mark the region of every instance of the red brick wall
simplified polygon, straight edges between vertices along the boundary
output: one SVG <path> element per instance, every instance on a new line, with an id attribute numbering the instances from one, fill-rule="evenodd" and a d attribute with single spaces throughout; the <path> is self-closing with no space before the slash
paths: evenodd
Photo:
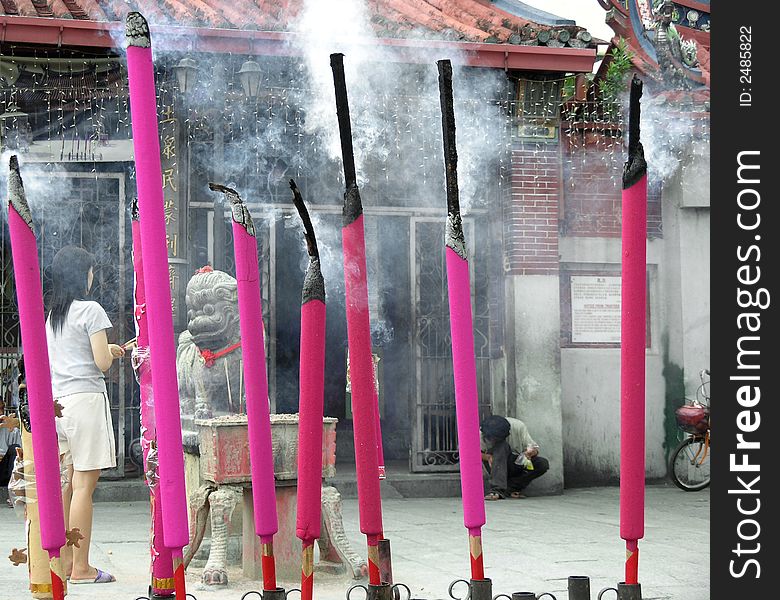
<path id="1" fill-rule="evenodd" d="M 625 155 L 622 139 L 590 133 L 575 132 L 570 135 L 563 131 L 561 144 L 516 144 L 511 151 L 510 184 L 504 195 L 504 248 L 507 273 L 517 275 L 544 274 L 559 274 L 558 235 L 592 237 L 621 237 L 621 220 L 622 172 Z M 654 185 L 648 189 L 648 239 L 661 237 L 661 185 Z"/>
<path id="2" fill-rule="evenodd" d="M 506 269 L 509 274 L 521 275 L 540 274 L 558 274 L 559 265 L 558 238 L 561 179 L 560 147 L 556 144 L 520 144 L 513 148 L 511 156 L 511 185 L 504 207 L 504 230 Z"/>
<path id="3" fill-rule="evenodd" d="M 564 185 L 563 194 L 562 235 L 590 237 L 621 237 L 621 220 L 622 172 L 625 159 L 625 151 L 621 137 L 602 136 L 592 133 L 575 132 L 570 135 L 563 133 L 562 165 Z M 661 201 L 660 186 L 654 184 L 648 191 L 648 238 L 661 237 Z"/>

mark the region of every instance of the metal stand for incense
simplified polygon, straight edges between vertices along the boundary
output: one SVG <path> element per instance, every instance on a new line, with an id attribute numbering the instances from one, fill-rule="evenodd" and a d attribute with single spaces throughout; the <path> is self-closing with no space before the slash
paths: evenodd
<path id="1" fill-rule="evenodd" d="M 509 600 L 540 600 L 545 597 L 549 597 L 553 599 L 553 600 L 557 600 L 555 596 L 552 593 L 546 592 L 538 596 L 533 592 L 526 592 L 515 592 L 510 596 L 504 594 L 500 594 L 494 597 L 495 600 L 499 598 L 506 598 Z"/>
<path id="2" fill-rule="evenodd" d="M 160 600 L 172 598 L 176 598 L 175 594 L 161 596 L 161 595 L 154 594 L 150 584 L 148 594 L 148 596 L 144 596 L 138 597 L 134 600 Z M 185 599 L 197 600 L 196 596 L 190 593 L 186 593 Z"/>
<path id="3" fill-rule="evenodd" d="M 456 580 L 451 583 L 448 589 L 449 596 L 454 600 L 492 600 L 492 580 L 488 578 L 484 579 L 473 579 L 469 580 L 461 579 Z M 467 586 L 467 592 L 463 597 L 453 594 L 455 586 L 460 583 L 465 583 Z"/>
<path id="4" fill-rule="evenodd" d="M 356 584 L 350 587 L 346 593 L 346 600 L 362 600 L 358 598 L 352 598 L 352 594 L 354 590 L 359 588 L 365 590 L 365 600 L 411 600 L 411 590 L 405 583 L 394 583 L 392 574 L 390 541 L 386 539 L 382 539 L 378 541 L 379 569 L 381 580 L 381 584 Z M 401 589 L 405 590 L 406 596 L 401 596 Z"/>
<path id="5" fill-rule="evenodd" d="M 249 598 L 253 595 L 255 595 L 263 600 L 286 600 L 289 594 L 296 592 L 301 593 L 300 589 L 295 588 L 285 591 L 285 588 L 278 587 L 273 590 L 254 591 L 254 590 L 246 592 L 241 596 L 241 600 Z"/>
<path id="6" fill-rule="evenodd" d="M 642 600 L 641 587 L 640 583 L 630 584 L 623 582 L 618 583 L 616 588 L 608 587 L 600 591 L 597 597 L 597 600 L 602 600 L 602 598 L 606 598 L 605 593 L 614 590 L 617 600 Z"/>
<path id="7" fill-rule="evenodd" d="M 450 597 L 454 600 L 497 600 L 501 598 L 509 600 L 542 600 L 548 598 L 554 600 L 559 600 L 552 592 L 545 592 L 538 595 L 534 592 L 528 591 L 520 591 L 509 594 L 503 593 L 492 596 L 491 579 L 467 581 L 463 579 L 459 579 L 450 584 L 448 592 Z M 606 592 L 615 592 L 616 600 L 642 600 L 640 584 L 628 584 L 624 582 L 619 582 L 616 587 L 608 587 L 601 590 L 595 600 L 612 600 Z M 567 582 L 568 600 L 591 600 L 590 581 L 588 576 L 575 575 L 569 576 Z M 453 588 L 460 583 L 466 584 L 468 589 L 464 596 L 459 596 L 453 593 Z M 401 600 L 410 600 L 410 592 L 408 597 Z"/>
<path id="8" fill-rule="evenodd" d="M 375 584 L 367 584 L 369 585 L 357 584 L 352 586 L 346 591 L 346 600 L 362 600 L 360 599 L 351 597 L 354 590 L 359 588 L 365 590 L 365 600 L 410 600 L 411 594 L 409 587 L 402 583 L 392 584 L 389 583 Z M 406 590 L 406 597 L 401 598 L 400 591 L 401 587 Z"/>

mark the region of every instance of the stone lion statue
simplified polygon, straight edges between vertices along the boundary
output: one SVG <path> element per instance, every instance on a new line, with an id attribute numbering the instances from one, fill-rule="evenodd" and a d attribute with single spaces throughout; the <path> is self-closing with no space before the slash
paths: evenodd
<path id="1" fill-rule="evenodd" d="M 185 300 L 187 309 L 188 328 L 180 334 L 177 352 L 177 371 L 182 415 L 197 418 L 209 418 L 226 414 L 244 412 L 245 408 L 242 372 L 242 356 L 236 279 L 224 272 L 206 266 L 196 272 L 187 284 Z"/>

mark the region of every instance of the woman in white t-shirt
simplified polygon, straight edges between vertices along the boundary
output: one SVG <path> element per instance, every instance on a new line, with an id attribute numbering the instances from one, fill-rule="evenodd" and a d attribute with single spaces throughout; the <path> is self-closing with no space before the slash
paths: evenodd
<path id="1" fill-rule="evenodd" d="M 116 581 L 111 574 L 92 567 L 89 563 L 93 508 L 92 496 L 102 469 L 116 467 L 115 442 L 104 376 L 116 358 L 123 356 L 125 351 L 121 346 L 108 343 L 107 331 L 112 325 L 104 309 L 97 302 L 87 299 L 93 280 L 94 257 L 82 248 L 67 245 L 55 255 L 51 268 L 52 282 L 46 326 L 53 395 L 62 408 L 62 416 L 56 419 L 61 459 L 68 471 L 68 485 L 63 492 L 66 529 L 78 528 L 83 538 L 77 547 L 65 547 L 62 551 L 63 566 L 72 583 L 106 583 Z"/>

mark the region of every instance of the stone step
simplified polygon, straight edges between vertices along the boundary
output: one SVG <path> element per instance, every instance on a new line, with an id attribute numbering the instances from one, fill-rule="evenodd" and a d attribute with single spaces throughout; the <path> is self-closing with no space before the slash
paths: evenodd
<path id="1" fill-rule="evenodd" d="M 140 477 L 112 480 L 100 480 L 94 493 L 93 498 L 93 502 L 122 502 L 143 501 L 149 499 L 149 491 L 144 479 Z"/>
<path id="2" fill-rule="evenodd" d="M 396 498 L 420 498 L 457 497 L 461 494 L 459 473 L 413 473 L 394 471 L 389 471 L 386 479 L 380 482 L 380 488 L 383 499 Z M 336 487 L 344 498 L 357 498 L 357 485 L 354 472 L 347 473 L 337 468 L 337 474 L 333 479 L 328 479 L 326 483 Z"/>
<path id="3" fill-rule="evenodd" d="M 379 483 L 383 499 L 454 497 L 460 496 L 460 481 L 458 472 L 409 473 L 406 466 L 392 466 L 388 471 L 387 478 Z M 101 479 L 94 494 L 94 502 L 126 502 L 148 500 L 149 494 L 144 479 L 140 477 L 112 480 Z M 336 487 L 344 498 L 357 498 L 357 485 L 355 477 L 354 465 L 337 465 L 337 475 L 326 480 L 326 484 Z"/>

